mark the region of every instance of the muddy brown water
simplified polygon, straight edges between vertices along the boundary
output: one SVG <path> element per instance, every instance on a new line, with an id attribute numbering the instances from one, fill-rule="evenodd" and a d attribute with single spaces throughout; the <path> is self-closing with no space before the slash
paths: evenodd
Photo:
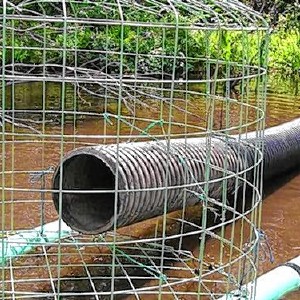
<path id="1" fill-rule="evenodd" d="M 270 194 L 264 200 L 262 208 L 262 226 L 268 237 L 274 256 L 274 262 L 266 261 L 260 264 L 260 272 L 263 273 L 295 257 L 299 256 L 300 252 L 300 243 L 297 232 L 300 227 L 300 215 L 299 211 L 300 205 L 300 169 L 295 171 L 280 178 L 278 178 L 272 183 L 267 183 L 264 188 L 269 190 Z M 268 113 L 270 125 L 281 123 L 300 116 L 300 96 L 289 96 L 286 94 L 268 93 Z M 296 300 L 300 299 L 300 291 L 296 291 L 285 296 L 283 299 L 288 300 Z"/>
<path id="2" fill-rule="evenodd" d="M 9 191 L 5 193 L 7 204 L 1 207 L 1 223 L 5 222 L 5 230 L 14 230 L 34 227 L 39 225 L 41 220 L 40 186 L 41 182 L 29 181 L 28 170 L 41 170 L 55 165 L 59 160 L 61 150 L 65 152 L 88 142 L 95 143 L 110 142 L 114 139 L 105 139 L 75 138 L 71 137 L 65 140 L 62 147 L 60 141 L 61 125 L 54 123 L 44 129 L 44 133 L 50 134 L 42 139 L 33 139 L 29 142 L 12 136 L 6 137 L 5 149 L 6 157 L 2 158 L 1 165 L 5 164 L 5 171 L 16 170 L 20 173 L 14 176 L 9 174 L 5 176 L 5 185 L 14 187 L 14 192 Z M 259 264 L 259 272 L 263 273 L 299 255 L 300 249 L 300 244 L 297 232 L 300 224 L 300 173 L 296 170 L 290 174 L 287 174 L 273 181 L 265 184 L 265 188 L 267 195 L 263 203 L 262 228 L 266 234 L 271 247 L 275 262 L 271 262 L 267 259 Z M 267 113 L 266 126 L 271 126 L 289 121 L 300 116 L 300 96 L 294 96 L 288 88 L 274 91 L 271 85 L 268 92 Z M 54 271 L 55 267 L 46 268 L 44 258 L 37 258 L 32 256 L 27 258 L 26 263 L 19 263 L 19 267 L 14 270 L 16 278 L 22 278 L 23 274 L 27 278 L 50 278 L 48 272 Z M 103 134 L 104 123 L 103 119 L 94 118 L 87 123 L 84 119 L 74 130 L 73 124 L 67 124 L 64 128 L 64 134 L 77 135 Z M 70 255 L 61 258 L 65 268 L 62 272 L 62 276 L 66 277 L 79 276 L 82 272 L 82 266 L 76 266 Z M 46 192 L 44 196 L 46 201 L 43 211 L 43 221 L 48 222 L 56 219 L 57 215 L 51 202 L 51 194 Z M 153 224 L 149 222 L 144 222 L 135 227 L 134 225 L 130 227 L 131 234 L 138 237 L 144 237 L 153 231 Z M 86 251 L 84 255 L 88 262 L 98 263 L 95 253 L 95 249 Z M 189 241 L 190 249 L 196 256 L 198 252 L 198 242 Z M 300 299 L 300 292 L 295 292 L 288 295 L 283 299 L 290 300 Z M 136 120 L 136 127 L 146 128 L 150 123 Z M 69 291 L 76 291 L 76 285 L 68 286 L 67 281 L 63 281 Z M 122 130 L 122 134 L 130 134 L 135 133 L 125 126 Z M 19 287 L 21 291 L 28 290 L 28 283 L 21 283 Z M 49 256 L 53 267 L 57 262 L 57 255 Z M 48 289 L 48 279 L 42 280 L 42 289 Z M 44 186 L 49 187 L 51 183 L 51 176 L 47 176 Z M 114 123 L 111 133 L 116 129 L 117 120 L 109 120 Z M 190 116 L 192 122 L 199 122 L 196 116 Z M 171 128 L 176 132 L 180 131 L 180 126 Z M 163 134 L 167 127 L 162 129 L 158 134 Z M 151 127 L 148 132 L 152 133 L 156 130 Z M 107 250 L 99 250 L 102 256 Z M 24 268 L 31 265 L 37 266 L 34 268 Z M 42 290 L 40 283 L 36 290 Z M 126 234 L 128 229 L 119 232 Z M 66 249 L 72 253 L 77 250 Z M 68 268 L 70 261 L 73 266 Z M 149 112 L 145 112 L 144 119 Z M 31 191 L 32 187 L 38 191 Z M 11 289 L 10 282 L 7 289 Z M 35 280 L 31 285 L 35 286 Z M 33 87 L 31 92 L 35 92 Z M 183 123 L 184 115 L 181 120 Z"/>

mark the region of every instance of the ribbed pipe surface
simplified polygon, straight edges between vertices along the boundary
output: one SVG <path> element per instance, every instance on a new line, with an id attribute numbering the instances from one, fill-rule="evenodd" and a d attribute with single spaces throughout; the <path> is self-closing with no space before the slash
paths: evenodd
<path id="1" fill-rule="evenodd" d="M 300 119 L 297 119 L 278 126 L 276 126 L 265 130 L 264 145 L 264 175 L 265 179 L 270 179 L 276 176 L 294 168 L 300 165 Z M 253 144 L 256 142 L 255 133 L 250 133 L 253 135 L 248 137 L 248 142 L 251 142 Z"/>
<path id="2" fill-rule="evenodd" d="M 129 143 L 80 148 L 69 153 L 64 159 L 62 163 L 63 168 L 58 167 L 54 175 L 53 189 L 58 190 L 61 185 L 60 180 L 62 174 L 62 193 L 53 193 L 53 199 L 56 209 L 61 212 L 63 220 L 73 229 L 83 233 L 94 234 L 103 232 L 112 229 L 116 220 L 116 227 L 124 226 L 168 212 L 180 209 L 185 205 L 189 206 L 203 200 L 205 195 L 218 200 L 222 195 L 222 191 L 225 186 L 227 194 L 233 193 L 242 182 L 237 178 L 251 179 L 256 153 L 255 147 L 261 143 L 261 138 L 257 138 L 255 132 L 243 136 L 244 142 L 238 141 L 236 136 L 228 141 L 212 138 L 210 142 L 206 139 L 171 140 L 170 144 L 166 141 Z M 292 122 L 266 130 L 264 141 L 264 172 L 267 179 L 277 175 L 295 166 L 300 160 L 300 118 Z M 116 199 L 117 214 L 114 218 L 115 204 Z"/>

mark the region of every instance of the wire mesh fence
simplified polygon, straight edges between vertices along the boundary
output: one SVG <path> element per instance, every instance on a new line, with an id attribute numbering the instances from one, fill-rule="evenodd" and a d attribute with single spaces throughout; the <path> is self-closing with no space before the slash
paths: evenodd
<path id="1" fill-rule="evenodd" d="M 264 125 L 266 60 L 267 56 L 268 26 L 258 14 L 236 1 L 156 1 L 24 0 L 20 1 L 3 1 L 1 29 L 1 145 L 1 289 L 2 299 L 215 299 L 238 288 L 256 276 L 262 234 L 259 228 L 262 179 L 262 140 Z"/>

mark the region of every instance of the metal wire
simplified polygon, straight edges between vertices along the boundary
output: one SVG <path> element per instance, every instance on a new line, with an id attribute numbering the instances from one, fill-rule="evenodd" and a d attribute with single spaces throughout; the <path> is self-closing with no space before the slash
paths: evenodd
<path id="1" fill-rule="evenodd" d="M 267 240 L 260 229 L 260 209 L 262 182 L 262 158 L 263 146 L 259 141 L 263 138 L 265 102 L 268 25 L 261 16 L 236 0 L 135 0 L 30 0 L 10 1 L 4 0 L 0 12 L 2 19 L 0 26 L 1 90 L 2 97 L 0 114 L 1 140 L 1 238 L 0 248 L 1 276 L 0 286 L 2 299 L 217 299 L 228 291 L 237 289 L 257 275 L 258 245 Z M 62 220 L 63 198 L 63 167 L 59 172 L 57 212 L 52 203 L 54 166 L 62 166 L 66 153 L 83 146 L 115 145 L 115 181 L 110 188 L 86 191 L 75 189 L 72 193 L 96 192 L 100 194 L 109 193 L 113 195 L 113 226 L 110 231 L 94 236 L 83 235 L 66 227 Z M 152 187 L 152 203 L 160 203 L 162 216 L 117 229 L 119 196 L 122 192 L 118 174 L 124 156 L 133 161 L 135 155 L 143 162 L 150 160 L 160 165 L 160 176 L 153 176 L 154 185 L 134 187 L 128 193 L 138 193 L 142 197 Z M 252 145 L 253 158 L 250 166 L 241 145 L 234 153 L 241 160 L 235 165 L 248 165 L 248 170 L 230 169 L 231 160 L 225 155 L 222 165 L 213 141 L 222 141 L 224 153 L 229 151 L 231 141 L 240 142 L 251 131 L 255 141 Z M 163 158 L 150 153 L 148 158 L 139 152 L 124 153 L 124 143 L 146 142 L 163 142 Z M 186 163 L 186 154 L 200 156 L 204 175 L 200 182 L 194 175 L 197 162 Z M 172 211 L 169 201 L 174 189 L 181 189 L 180 210 Z M 208 151 L 199 153 L 190 146 L 192 138 L 202 138 Z M 182 147 L 175 154 L 171 143 L 174 138 L 181 138 Z M 172 169 L 179 166 L 182 182 L 171 179 Z M 201 200 L 194 206 L 189 206 L 188 196 L 192 194 Z M 215 181 L 219 181 L 217 194 L 209 194 Z M 144 167 L 136 161 L 136 168 Z"/>

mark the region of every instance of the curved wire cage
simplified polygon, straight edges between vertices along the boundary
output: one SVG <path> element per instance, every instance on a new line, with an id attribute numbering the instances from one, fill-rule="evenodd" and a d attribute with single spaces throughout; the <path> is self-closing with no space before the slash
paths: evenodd
<path id="1" fill-rule="evenodd" d="M 91 0 L 23 0 L 17 1 L 3 1 L 1 31 L 1 86 L 2 98 L 1 113 L 2 142 L 1 179 L 2 183 L 1 222 L 1 254 L 2 280 L 0 284 L 3 299 L 217 299 L 255 277 L 259 258 L 260 233 L 259 229 L 262 173 L 262 146 L 260 142 L 264 127 L 265 85 L 268 33 L 268 26 L 261 16 L 235 0 L 170 1 L 141 0 L 137 1 Z M 254 143 L 246 139 L 249 131 L 256 138 Z"/>

